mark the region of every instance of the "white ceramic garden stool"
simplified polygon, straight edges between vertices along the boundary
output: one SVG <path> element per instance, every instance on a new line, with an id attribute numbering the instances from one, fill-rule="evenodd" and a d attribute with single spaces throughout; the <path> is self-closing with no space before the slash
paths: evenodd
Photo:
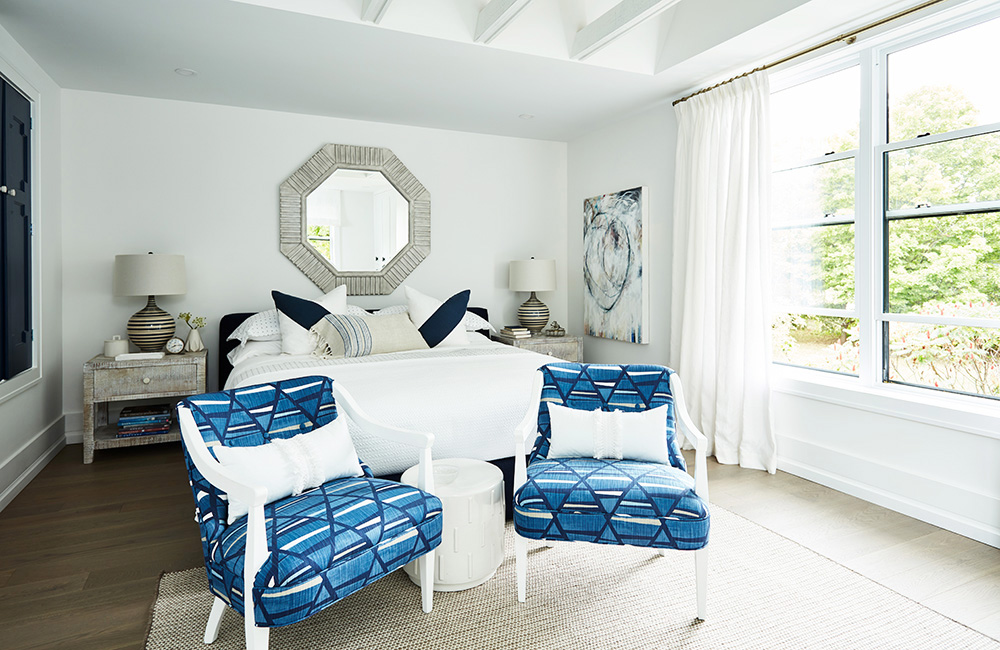
<path id="1" fill-rule="evenodd" d="M 502 472 L 495 465 L 479 460 L 457 458 L 434 460 L 434 493 L 443 503 L 442 543 L 437 547 L 434 591 L 459 591 L 477 586 L 492 578 L 504 558 L 503 542 L 504 538 L 505 514 Z M 402 483 L 417 485 L 417 467 L 412 467 L 402 474 Z M 406 565 L 405 570 L 412 581 L 420 585 L 415 562 Z"/>

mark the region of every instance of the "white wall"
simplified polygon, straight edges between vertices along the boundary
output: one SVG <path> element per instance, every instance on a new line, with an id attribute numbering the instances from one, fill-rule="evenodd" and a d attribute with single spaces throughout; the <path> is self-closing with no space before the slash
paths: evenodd
<path id="1" fill-rule="evenodd" d="M 781 390 L 775 393 L 772 412 L 781 469 L 998 547 L 1000 541 L 1000 418 L 980 417 L 969 426 L 959 426 L 955 414 L 925 405 L 931 396 L 921 390 L 909 401 L 850 391 L 826 391 L 824 400 L 805 396 L 803 385 L 776 380 Z M 638 362 L 667 363 L 670 328 L 671 238 L 676 125 L 671 106 L 665 105 L 627 118 L 568 143 L 568 258 L 571 269 L 569 303 L 571 332 L 582 332 L 583 279 L 579 271 L 582 255 L 582 201 L 586 197 L 642 184 L 650 188 L 650 249 L 651 344 L 643 346 L 585 337 L 584 357 L 588 362 Z"/>
<path id="2" fill-rule="evenodd" d="M 672 218 L 674 160 L 676 141 L 676 125 L 672 108 L 667 104 L 649 110 L 570 142 L 568 149 L 568 232 L 567 249 L 570 268 L 569 289 L 570 318 L 567 325 L 571 333 L 583 333 L 583 200 L 597 195 L 640 186 L 648 187 L 648 220 L 643 244 L 649 247 L 649 267 L 643 271 L 649 284 L 650 308 L 649 343 L 640 345 L 586 336 L 584 342 L 584 359 L 589 362 L 644 363 L 667 364 L 669 350 L 672 240 Z"/>
<path id="3" fill-rule="evenodd" d="M 115 254 L 155 251 L 186 255 L 188 294 L 158 299 L 158 304 L 173 315 L 186 310 L 210 319 L 203 336 L 210 348 L 210 385 L 216 374 L 217 322 L 224 313 L 270 308 L 272 288 L 305 297 L 318 296 L 320 290 L 278 251 L 278 185 L 326 142 L 390 147 L 430 192 L 432 203 L 432 251 L 407 281 L 419 291 L 444 299 L 461 289 L 472 289 L 471 304 L 489 307 L 494 324 L 512 320 L 523 297 L 507 290 L 507 262 L 534 255 L 558 260 L 560 287 L 565 287 L 566 144 L 322 117 L 78 91 L 63 91 L 63 133 L 66 349 L 64 402 L 76 430 L 82 405 L 81 364 L 101 349 L 103 340 L 124 330 L 128 317 L 143 305 L 140 299 L 111 296 L 111 275 Z M 401 289 L 389 297 L 352 297 L 352 301 L 367 307 L 403 302 Z M 556 318 L 564 319 L 567 312 L 565 288 L 547 298 Z"/>
<path id="4" fill-rule="evenodd" d="M 62 390 L 62 250 L 60 202 L 60 90 L 52 80 L 4 30 L 0 27 L 0 73 L 29 96 L 33 103 L 32 178 L 34 235 L 33 263 L 38 289 L 33 306 L 36 311 L 37 368 L 0 385 L 0 508 L 4 507 L 64 444 Z"/>

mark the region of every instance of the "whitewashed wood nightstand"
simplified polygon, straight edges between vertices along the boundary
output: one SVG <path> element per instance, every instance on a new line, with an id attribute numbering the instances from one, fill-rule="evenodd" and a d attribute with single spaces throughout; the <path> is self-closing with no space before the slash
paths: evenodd
<path id="1" fill-rule="evenodd" d="M 85 464 L 92 463 L 95 449 L 129 447 L 180 440 L 179 426 L 174 421 L 168 433 L 128 438 L 116 438 L 117 424 L 108 422 L 108 405 L 113 402 L 159 399 L 162 403 L 175 402 L 180 398 L 206 392 L 206 368 L 207 350 L 197 352 L 165 356 L 161 359 L 120 361 L 101 355 L 96 356 L 84 364 L 83 373 L 84 401 L 83 420 L 83 460 Z"/>
<path id="2" fill-rule="evenodd" d="M 555 357 L 569 362 L 582 362 L 582 336 L 563 336 L 559 337 L 541 336 L 535 336 L 520 339 L 494 334 L 493 340 L 519 348 Z"/>

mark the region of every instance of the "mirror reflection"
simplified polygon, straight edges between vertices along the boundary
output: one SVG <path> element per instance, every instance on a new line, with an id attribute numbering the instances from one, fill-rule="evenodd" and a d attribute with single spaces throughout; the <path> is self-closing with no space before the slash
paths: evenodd
<path id="1" fill-rule="evenodd" d="M 407 245 L 409 236 L 408 203 L 380 171 L 338 169 L 308 194 L 305 201 L 306 235 L 307 242 L 339 271 L 379 272 Z"/>

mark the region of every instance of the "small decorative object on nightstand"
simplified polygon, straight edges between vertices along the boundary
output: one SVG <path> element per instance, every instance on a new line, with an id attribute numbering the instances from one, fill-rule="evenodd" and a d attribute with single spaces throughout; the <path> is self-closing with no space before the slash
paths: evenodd
<path id="1" fill-rule="evenodd" d="M 547 306 L 536 297 L 536 291 L 553 291 L 556 287 L 556 268 L 554 260 L 538 260 L 532 258 L 528 260 L 511 261 L 509 267 L 509 288 L 513 291 L 530 291 L 530 297 L 518 308 L 518 317 L 522 326 L 530 330 L 533 335 L 539 334 L 548 322 L 550 313 Z"/>
<path id="2" fill-rule="evenodd" d="M 159 351 L 175 332 L 174 318 L 156 305 L 155 296 L 182 294 L 186 292 L 186 279 L 183 255 L 149 254 L 142 255 L 117 255 L 115 259 L 113 282 L 113 294 L 121 296 L 147 296 L 147 306 L 130 317 L 127 326 L 128 338 L 143 352 Z"/>
<path id="3" fill-rule="evenodd" d="M 564 334 L 560 336 L 533 336 L 529 338 L 513 338 L 498 334 L 494 334 L 493 339 L 505 344 L 558 358 L 565 361 L 576 362 L 582 362 L 582 336 L 568 336 Z"/>
<path id="4" fill-rule="evenodd" d="M 167 433 L 119 437 L 116 423 L 108 423 L 108 405 L 113 402 L 159 399 L 162 403 L 173 402 L 181 398 L 206 392 L 206 350 L 201 352 L 169 355 L 159 359 L 119 360 L 99 355 L 86 362 L 83 369 L 84 403 L 83 459 L 86 464 L 92 463 L 95 449 L 126 447 L 180 440 L 179 428 L 175 422 Z"/>
<path id="5" fill-rule="evenodd" d="M 565 336 L 565 329 L 560 326 L 557 321 L 553 321 L 549 327 L 543 332 L 546 336 L 553 337 L 561 337 Z"/>
<path id="6" fill-rule="evenodd" d="M 189 335 L 185 347 L 188 352 L 197 352 L 203 350 L 205 346 L 198 330 L 206 325 L 206 321 L 205 317 L 199 316 L 195 317 L 189 312 L 183 312 L 179 314 L 178 318 L 183 319 L 190 329 Z"/>

